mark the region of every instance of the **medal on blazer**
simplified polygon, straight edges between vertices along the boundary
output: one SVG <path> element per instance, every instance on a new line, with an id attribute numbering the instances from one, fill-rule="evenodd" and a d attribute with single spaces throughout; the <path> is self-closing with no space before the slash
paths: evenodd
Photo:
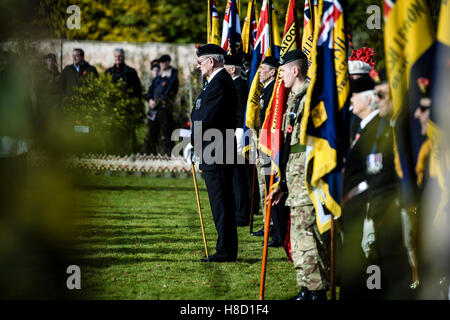
<path id="1" fill-rule="evenodd" d="M 201 106 L 201 98 L 199 98 L 196 100 L 195 109 L 198 110 L 199 110 Z"/>
<path id="2" fill-rule="evenodd" d="M 383 166 L 382 153 L 373 153 L 368 155 L 366 159 L 367 171 L 368 174 L 376 174 L 380 172 L 383 168 Z"/>

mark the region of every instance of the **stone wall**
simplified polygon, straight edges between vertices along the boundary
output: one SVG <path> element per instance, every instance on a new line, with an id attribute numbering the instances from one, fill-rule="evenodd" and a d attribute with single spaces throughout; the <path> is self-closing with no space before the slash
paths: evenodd
<path id="1" fill-rule="evenodd" d="M 188 79 L 195 68 L 196 59 L 195 48 L 194 44 L 145 43 L 112 42 L 98 41 L 87 41 L 46 39 L 38 41 L 31 41 L 27 43 L 32 49 L 42 55 L 49 53 L 56 54 L 60 68 L 72 63 L 72 59 L 71 55 L 74 48 L 82 48 L 85 53 L 85 60 L 96 67 L 100 73 L 114 64 L 114 56 L 113 52 L 115 48 L 123 48 L 126 53 L 126 63 L 137 70 L 144 87 L 148 87 L 151 81 L 150 66 L 151 61 L 158 58 L 164 54 L 169 54 L 172 59 L 172 66 L 179 69 L 180 78 L 184 79 Z M 3 42 L 1 46 L 7 50 L 16 50 L 19 42 L 12 40 L 11 41 Z"/>

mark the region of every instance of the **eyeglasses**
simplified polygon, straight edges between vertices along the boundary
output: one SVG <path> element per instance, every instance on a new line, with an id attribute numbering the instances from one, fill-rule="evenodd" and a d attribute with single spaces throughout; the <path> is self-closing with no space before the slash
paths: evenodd
<path id="1" fill-rule="evenodd" d="M 376 95 L 379 99 L 384 99 L 386 95 L 384 95 L 386 94 L 380 91 L 378 91 L 377 90 Z"/>

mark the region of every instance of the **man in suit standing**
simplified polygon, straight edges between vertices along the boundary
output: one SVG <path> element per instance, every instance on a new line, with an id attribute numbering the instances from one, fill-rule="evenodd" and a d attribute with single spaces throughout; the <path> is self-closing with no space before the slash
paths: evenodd
<path id="1" fill-rule="evenodd" d="M 274 57 L 266 57 L 262 62 L 259 71 L 260 77 L 260 81 L 263 85 L 261 92 L 260 101 L 259 131 L 260 131 L 264 123 L 266 111 L 270 101 L 274 88 L 278 65 L 278 60 Z M 265 195 L 266 184 L 268 189 L 268 183 L 266 183 L 266 174 L 270 178 L 270 157 L 259 151 L 256 165 L 257 168 L 261 206 L 263 209 L 263 225 L 264 226 L 264 221 L 265 211 L 264 213 L 265 203 Z M 251 234 L 254 236 L 264 236 L 264 227 Z M 273 231 L 272 225 L 269 233 L 272 235 Z"/>
<path id="2" fill-rule="evenodd" d="M 77 48 L 72 51 L 73 64 L 67 65 L 64 69 L 61 74 L 61 78 L 64 95 L 68 96 L 73 94 L 73 87 L 81 85 L 81 80 L 91 74 L 93 74 L 96 78 L 98 75 L 96 68 L 90 65 L 85 59 L 85 55 L 83 49 Z"/>
<path id="3" fill-rule="evenodd" d="M 245 226 L 249 225 L 251 205 L 251 193 L 253 173 L 252 168 L 254 167 L 248 163 L 250 162 L 242 156 L 243 142 L 242 143 L 243 133 L 243 126 L 245 114 L 248 95 L 248 88 L 247 81 L 241 77 L 241 73 L 243 72 L 242 61 L 238 56 L 231 56 L 227 55 L 225 58 L 225 68 L 232 78 L 237 90 L 238 103 L 236 111 L 236 142 L 237 146 L 236 157 L 236 163 L 233 176 L 233 188 L 235 200 L 236 220 L 238 226 Z"/>
<path id="4" fill-rule="evenodd" d="M 192 131 L 191 136 L 191 142 L 194 147 L 194 151 L 200 162 L 199 168 L 203 173 L 209 197 L 212 213 L 218 236 L 216 247 L 216 253 L 208 258 L 200 259 L 204 262 L 222 262 L 237 260 L 238 242 L 232 180 L 235 144 L 234 131 L 236 124 L 237 92 L 233 80 L 224 68 L 224 60 L 226 53 L 221 47 L 213 44 L 202 45 L 197 50 L 197 67 L 207 79 L 203 90 L 197 99 L 191 114 Z M 232 132 L 231 136 L 227 132 Z"/>

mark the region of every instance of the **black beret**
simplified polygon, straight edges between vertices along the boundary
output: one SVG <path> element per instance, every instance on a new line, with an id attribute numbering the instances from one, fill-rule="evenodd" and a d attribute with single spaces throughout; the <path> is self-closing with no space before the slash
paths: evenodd
<path id="1" fill-rule="evenodd" d="M 242 61 L 242 60 L 239 56 L 233 55 L 229 55 L 225 56 L 225 65 L 230 65 L 242 67 L 243 66 Z"/>
<path id="2" fill-rule="evenodd" d="M 224 56 L 226 56 L 226 51 L 219 46 L 214 44 L 207 44 L 197 48 L 197 55 L 198 57 L 206 55 L 220 54 Z"/>
<path id="3" fill-rule="evenodd" d="M 307 60 L 307 57 L 301 50 L 297 49 L 285 53 L 280 59 L 280 66 L 284 65 L 297 60 Z"/>
<path id="4" fill-rule="evenodd" d="M 170 56 L 166 54 L 164 55 L 162 55 L 159 59 L 160 62 L 170 62 L 171 60 Z"/>
<path id="5" fill-rule="evenodd" d="M 266 64 L 274 68 L 278 68 L 279 64 L 279 63 L 278 59 L 272 56 L 268 56 L 267 58 L 266 56 L 262 62 L 262 64 Z"/>
<path id="6" fill-rule="evenodd" d="M 355 79 L 350 79 L 350 89 L 351 93 L 357 93 L 369 90 L 373 90 L 375 86 L 375 83 L 369 75 L 364 75 L 359 78 Z"/>

